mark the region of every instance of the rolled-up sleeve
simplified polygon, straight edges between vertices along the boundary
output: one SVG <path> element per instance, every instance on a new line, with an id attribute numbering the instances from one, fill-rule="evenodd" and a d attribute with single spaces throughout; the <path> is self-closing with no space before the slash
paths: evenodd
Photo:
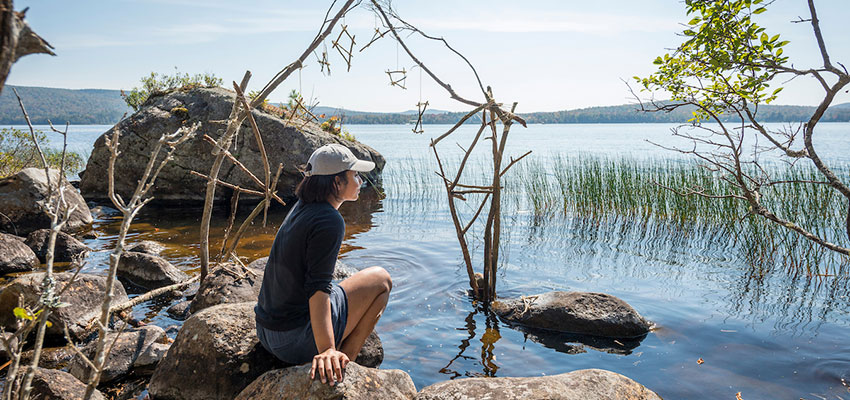
<path id="1" fill-rule="evenodd" d="M 344 236 L 344 223 L 341 216 L 337 218 L 331 218 L 326 221 L 315 226 L 308 235 L 306 254 L 307 268 L 305 272 L 304 289 L 309 299 L 317 291 L 331 292 L 331 282 L 340 247 Z"/>

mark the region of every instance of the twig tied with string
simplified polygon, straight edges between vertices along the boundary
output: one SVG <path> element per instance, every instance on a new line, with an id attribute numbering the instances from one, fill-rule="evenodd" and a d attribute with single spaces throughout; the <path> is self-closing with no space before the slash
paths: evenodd
<path id="1" fill-rule="evenodd" d="M 369 42 L 363 47 L 358 52 L 362 52 L 367 48 L 390 32 L 390 30 L 388 30 L 381 32 L 380 28 L 375 28 L 375 32 L 373 36 Z"/>
<path id="2" fill-rule="evenodd" d="M 430 102 L 427 101 L 423 103 L 421 101 L 417 103 L 418 112 L 418 116 L 415 125 L 412 129 L 414 134 L 420 134 L 424 132 L 423 125 L 422 127 L 423 121 L 423 117 L 426 110 Z"/>
<path id="3" fill-rule="evenodd" d="M 332 47 L 336 49 L 347 65 L 347 71 L 350 71 L 351 66 L 351 62 L 353 55 L 353 48 L 355 44 L 355 36 L 350 34 L 347 29 L 347 25 L 342 25 L 341 31 L 336 39 L 332 41 Z M 344 33 L 349 39 L 349 45 L 348 49 L 342 46 L 339 42 Z"/>
<path id="4" fill-rule="evenodd" d="M 395 86 L 399 87 L 403 89 L 407 89 L 405 85 L 406 84 L 407 72 L 404 67 L 400 70 L 387 70 L 384 72 L 388 75 L 390 82 L 390 86 Z"/>

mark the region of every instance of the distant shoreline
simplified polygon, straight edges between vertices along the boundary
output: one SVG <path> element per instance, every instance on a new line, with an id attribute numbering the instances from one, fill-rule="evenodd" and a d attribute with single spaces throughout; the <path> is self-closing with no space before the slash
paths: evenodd
<path id="1" fill-rule="evenodd" d="M 0 95 L 0 125 L 26 125 L 11 88 L 16 88 L 24 100 L 32 123 L 45 126 L 49 120 L 56 124 L 70 123 L 76 125 L 112 125 L 118 122 L 123 115 L 133 113 L 121 98 L 119 90 L 96 89 L 66 89 L 7 85 L 6 89 Z M 684 107 L 669 113 L 647 113 L 638 111 L 633 103 L 615 106 L 604 106 L 560 111 L 519 113 L 521 117 L 531 124 L 589 124 L 684 123 L 692 117 L 691 110 Z M 384 124 L 393 125 L 413 123 L 417 120 L 418 112 L 412 110 L 396 113 L 364 112 L 331 107 L 316 107 L 314 113 L 328 116 L 336 115 L 342 117 L 344 125 L 367 125 Z M 816 107 L 786 105 L 764 105 L 758 110 L 761 122 L 806 122 Z M 438 111 L 427 112 L 422 119 L 422 124 L 454 124 L 467 112 L 442 112 Z M 820 122 L 850 122 L 850 102 L 831 106 L 822 118 Z M 473 116 L 466 123 L 480 124 L 480 116 Z"/>

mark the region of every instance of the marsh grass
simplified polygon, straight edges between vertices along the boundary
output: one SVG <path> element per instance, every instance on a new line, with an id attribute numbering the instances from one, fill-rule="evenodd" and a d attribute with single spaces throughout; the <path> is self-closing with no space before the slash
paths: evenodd
<path id="1" fill-rule="evenodd" d="M 581 155 L 558 155 L 524 160 L 504 177 L 505 216 L 527 216 L 529 229 L 566 228 L 592 233 L 586 239 L 601 238 L 638 241 L 647 248 L 674 250 L 679 246 L 690 246 L 742 260 L 755 267 L 756 273 L 766 273 L 779 265 L 792 273 L 813 276 L 830 276 L 850 264 L 849 260 L 813 244 L 795 233 L 757 216 L 748 214 L 748 204 L 732 199 L 711 199 L 695 196 L 684 197 L 666 188 L 684 191 L 690 188 L 702 188 L 705 192 L 719 195 L 729 193 L 730 187 L 717 173 L 686 160 L 621 158 Z M 848 245 L 843 225 L 848 206 L 826 185 L 794 183 L 763 187 L 763 203 L 776 213 L 831 241 Z M 444 195 L 430 159 L 410 157 L 392 162 L 394 171 L 385 174 L 389 195 L 414 210 L 417 206 L 426 208 L 422 216 L 444 207 Z M 812 167 L 774 163 L 766 170 L 774 180 L 822 180 Z M 489 172 L 487 161 L 474 159 L 469 167 L 469 177 L 486 177 Z M 850 166 L 844 164 L 835 170 L 841 177 L 850 178 Z M 470 209 L 461 212 L 470 214 L 475 210 Z"/>

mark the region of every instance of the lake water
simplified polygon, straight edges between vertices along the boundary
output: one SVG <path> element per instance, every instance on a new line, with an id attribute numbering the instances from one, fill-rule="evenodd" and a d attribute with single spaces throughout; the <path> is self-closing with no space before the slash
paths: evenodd
<path id="1" fill-rule="evenodd" d="M 455 234 L 427 144 L 449 127 L 425 125 L 425 135 L 413 135 L 407 125 L 347 126 L 357 139 L 375 148 L 388 159 L 384 175 L 385 200 L 367 191 L 357 203 L 346 203 L 341 210 L 348 226 L 341 257 L 354 268 L 381 265 L 393 275 L 394 287 L 387 310 L 377 328 L 386 352 L 382 367 L 407 370 L 418 388 L 446 379 L 477 376 L 536 376 L 557 374 L 585 368 L 601 368 L 624 374 L 667 398 L 734 398 L 739 391 L 744 399 L 850 399 L 850 280 L 846 263 L 827 277 L 809 277 L 783 267 L 763 271 L 748 264 L 730 237 L 702 236 L 695 232 L 678 232 L 675 237 L 649 234 L 639 221 L 624 221 L 608 226 L 568 216 L 535 217 L 526 203 L 516 202 L 503 210 L 503 264 L 499 273 L 499 296 L 511 297 L 553 290 L 602 291 L 622 298 L 658 327 L 643 340 L 620 348 L 568 338 L 542 338 L 516 330 L 476 307 L 467 294 L 467 278 Z M 668 124 L 603 124 L 514 126 L 508 145 L 509 154 L 516 156 L 532 149 L 532 160 L 544 163 L 556 156 L 579 154 L 635 159 L 684 158 L 679 154 L 661 149 L 650 142 L 687 146 L 685 141 L 672 141 Z M 197 269 L 198 213 L 150 208 L 136 220 L 129 242 L 151 238 L 167 245 L 164 256 L 187 272 Z M 815 142 L 825 160 L 847 166 L 850 161 L 850 123 L 821 124 Z M 285 212 L 276 209 L 265 228 L 256 223 L 242 242 L 237 252 L 248 261 L 266 255 Z M 119 225 L 116 220 L 100 219 L 94 224 L 101 237 L 86 242 L 95 249 L 86 268 L 90 272 L 101 272 Z M 108 126 L 73 126 L 70 149 L 88 154 L 94 141 Z M 161 312 L 170 304 L 151 302 L 136 309 L 136 316 L 163 327 L 176 323 Z M 477 127 L 469 124 L 441 145 L 441 154 L 450 160 L 459 154 L 455 141 L 466 147 Z M 221 234 L 226 215 L 222 210 L 213 222 L 213 238 Z M 480 158 L 472 164 L 485 168 Z"/>

